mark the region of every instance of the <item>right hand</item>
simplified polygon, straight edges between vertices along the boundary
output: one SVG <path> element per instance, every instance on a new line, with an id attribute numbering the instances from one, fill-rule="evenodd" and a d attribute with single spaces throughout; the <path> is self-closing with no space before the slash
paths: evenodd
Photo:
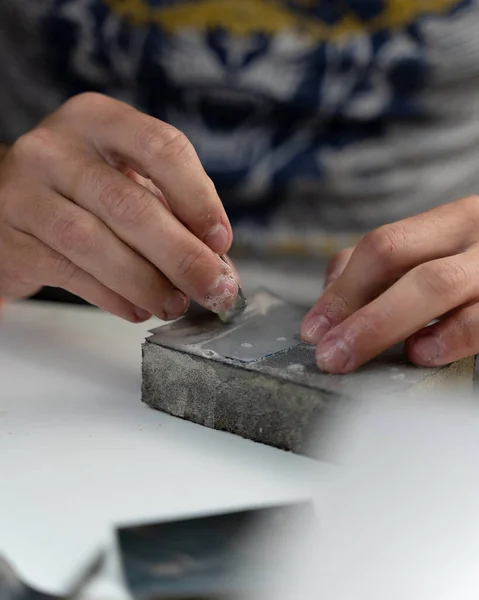
<path id="1" fill-rule="evenodd" d="M 139 112 L 125 104 L 98 94 L 88 93 L 74 97 L 30 132 L 17 141 L 0 164 L 0 297 L 20 297 L 30 295 L 43 285 L 61 287 L 114 314 L 135 322 L 146 320 L 152 314 L 164 319 L 175 319 L 185 313 L 190 297 L 213 312 L 220 312 L 232 305 L 237 294 L 237 281 L 232 271 L 217 255 L 228 252 L 232 237 L 230 224 L 213 184 L 206 174 L 192 146 L 183 134 L 171 126 Z"/>

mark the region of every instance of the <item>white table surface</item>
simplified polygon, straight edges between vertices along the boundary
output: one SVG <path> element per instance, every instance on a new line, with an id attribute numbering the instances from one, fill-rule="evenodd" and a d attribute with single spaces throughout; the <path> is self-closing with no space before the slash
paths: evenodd
<path id="1" fill-rule="evenodd" d="M 133 325 L 90 308 L 24 302 L 6 306 L 0 321 L 0 550 L 27 581 L 47 591 L 60 593 L 65 590 L 73 575 L 98 548 L 113 540 L 114 525 L 153 521 L 163 517 L 180 516 L 310 497 L 312 483 L 329 477 L 330 469 L 325 465 L 173 418 L 148 408 L 140 402 L 141 362 L 140 345 L 152 324 Z M 120 584 L 110 581 L 103 589 L 103 598 L 113 598 Z"/>

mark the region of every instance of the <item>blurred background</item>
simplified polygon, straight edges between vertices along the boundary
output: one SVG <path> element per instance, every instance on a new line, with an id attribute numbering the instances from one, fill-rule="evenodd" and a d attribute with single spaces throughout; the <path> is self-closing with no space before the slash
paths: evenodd
<path id="1" fill-rule="evenodd" d="M 479 16 L 476 0 L 40 0 L 33 4 L 18 0 L 2 0 L 0 7 L 0 142 L 8 146 L 71 96 L 90 89 L 119 98 L 181 129 L 190 139 L 217 188 L 235 228 L 234 258 L 240 261 L 242 276 L 253 283 L 271 273 L 271 286 L 286 294 L 278 279 L 304 273 L 304 286 L 295 286 L 308 302 L 319 290 L 324 257 L 353 244 L 366 232 L 380 225 L 477 192 L 479 44 L 476 32 Z M 59 297 L 59 291 L 45 290 L 42 297 Z M 267 269 L 257 262 L 268 260 Z"/>

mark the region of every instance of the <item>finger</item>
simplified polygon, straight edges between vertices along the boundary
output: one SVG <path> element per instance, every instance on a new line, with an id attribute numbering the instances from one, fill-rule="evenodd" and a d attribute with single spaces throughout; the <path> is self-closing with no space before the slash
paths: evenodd
<path id="1" fill-rule="evenodd" d="M 119 160 L 128 165 L 145 178 L 150 179 L 164 194 L 174 214 L 200 239 L 218 254 L 227 253 L 231 244 L 232 236 L 231 227 L 214 185 L 206 173 L 193 147 L 184 134 L 173 127 L 140 112 L 125 104 L 98 96 L 90 95 L 88 118 L 82 118 L 82 134 L 95 142 L 96 149 L 111 163 Z M 97 118 L 91 118 L 91 103 L 98 105 Z"/>
<path id="2" fill-rule="evenodd" d="M 326 290 L 341 275 L 349 261 L 354 250 L 354 248 L 348 248 L 343 250 L 334 256 L 329 263 L 325 271 L 324 288 Z"/>
<path id="3" fill-rule="evenodd" d="M 69 266 L 63 265 L 64 270 L 60 277 L 56 276 L 49 285 L 61 287 L 74 294 L 85 299 L 89 303 L 99 307 L 106 312 L 113 314 L 131 322 L 136 323 L 147 321 L 151 316 L 149 312 L 142 308 L 134 305 L 127 301 L 121 296 L 100 283 L 93 277 L 76 266 L 71 262 Z M 67 280 L 65 282 L 65 276 L 68 272 Z M 59 260 L 64 260 L 59 254 Z"/>
<path id="4" fill-rule="evenodd" d="M 330 286 L 303 320 L 301 334 L 305 342 L 316 344 L 331 329 L 379 295 L 407 271 L 425 262 L 459 253 L 474 243 L 479 219 L 479 199 L 475 197 L 465 199 L 401 221 L 380 228 L 367 235 L 356 247 L 341 276 Z"/>
<path id="5" fill-rule="evenodd" d="M 148 190 L 101 161 L 82 157 L 82 168 L 78 169 L 79 157 L 70 157 L 52 176 L 53 184 L 59 192 L 99 218 L 120 238 L 163 273 L 174 286 L 209 310 L 220 312 L 230 307 L 237 296 L 237 282 L 231 269 L 207 246 L 194 235 Z"/>
<path id="6" fill-rule="evenodd" d="M 316 349 L 316 360 L 319 368 L 332 373 L 344 373 L 352 371 L 393 345 L 409 337 L 436 318 L 457 307 L 471 302 L 479 297 L 479 250 L 475 250 L 463 254 L 427 263 L 412 270 L 380 296 L 359 310 L 325 335 Z"/>
<path id="7" fill-rule="evenodd" d="M 141 185 L 146 188 L 151 192 L 170 210 L 166 199 L 161 191 L 150 180 L 143 177 L 128 167 L 123 167 L 118 170 L 128 177 L 133 181 Z"/>
<path id="8" fill-rule="evenodd" d="M 479 304 L 474 304 L 471 306 L 461 307 L 440 321 L 420 331 L 408 339 L 405 346 L 407 356 L 415 365 L 430 367 L 445 365 L 460 359 L 479 353 Z"/>
<path id="9" fill-rule="evenodd" d="M 174 319 L 184 314 L 188 306 L 188 299 L 180 292 L 150 263 L 121 241 L 96 217 L 60 196 L 51 193 L 22 211 L 22 215 L 13 225 L 37 238 L 105 286 L 135 305 L 164 320 Z"/>
<path id="10" fill-rule="evenodd" d="M 66 258 L 28 234 L 20 232 L 15 232 L 15 250 L 11 251 L 10 256 L 17 279 L 21 285 L 30 286 L 34 289 L 45 285 L 63 288 L 110 313 L 132 322 L 138 323 L 146 320 L 152 316 L 143 309 L 134 305 L 103 285 Z"/>
<path id="11" fill-rule="evenodd" d="M 0 237 L 0 298 L 13 299 L 19 299 L 31 296 L 38 291 L 41 285 L 32 281 L 30 278 L 25 276 L 30 268 L 30 264 L 25 258 L 23 248 L 29 249 L 31 245 L 30 236 L 24 236 L 10 228 L 3 228 Z"/>

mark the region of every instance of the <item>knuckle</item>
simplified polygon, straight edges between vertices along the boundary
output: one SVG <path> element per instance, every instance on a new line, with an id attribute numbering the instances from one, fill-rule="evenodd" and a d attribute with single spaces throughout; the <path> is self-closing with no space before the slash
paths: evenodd
<path id="1" fill-rule="evenodd" d="M 182 132 L 176 131 L 172 134 L 168 134 L 168 138 L 163 147 L 163 156 L 171 158 L 181 158 L 186 162 L 192 159 L 195 154 L 193 147 L 188 138 Z"/>
<path id="2" fill-rule="evenodd" d="M 152 217 L 156 205 L 153 198 L 147 189 L 138 186 L 138 190 L 130 185 L 120 186 L 113 184 L 104 186 L 100 194 L 99 200 L 101 204 L 105 209 L 109 218 L 116 222 L 120 222 L 126 226 L 141 227 Z"/>
<path id="3" fill-rule="evenodd" d="M 464 294 L 464 289 L 468 286 L 469 280 L 469 274 L 462 264 L 452 260 L 441 260 L 428 263 L 416 269 L 416 275 L 420 284 L 427 294 L 431 294 L 435 296 L 455 298 L 460 297 Z"/>
<path id="4" fill-rule="evenodd" d="M 144 152 L 145 154 L 154 158 L 158 153 L 158 147 L 162 138 L 162 127 L 156 121 L 148 120 L 148 123 L 141 128 L 138 133 L 137 140 L 140 151 Z"/>
<path id="5" fill-rule="evenodd" d="M 92 110 L 96 111 L 103 110 L 111 104 L 112 100 L 105 95 L 95 92 L 83 92 L 72 97 L 64 103 L 60 111 L 71 117 L 85 113 L 85 111 L 91 112 Z"/>
<path id="6" fill-rule="evenodd" d="M 395 262 L 397 256 L 405 245 L 405 240 L 406 234 L 400 225 L 396 224 L 394 225 L 385 225 L 371 232 L 365 236 L 358 246 L 358 251 L 372 254 L 375 259 L 379 259 L 382 263 L 389 265 Z"/>
<path id="7" fill-rule="evenodd" d="M 53 225 L 53 235 L 59 246 L 63 251 L 86 254 L 93 249 L 95 241 L 95 229 L 93 225 L 89 223 L 84 219 L 79 219 L 73 214 L 67 213 L 57 219 Z"/>
<path id="8" fill-rule="evenodd" d="M 208 254 L 206 248 L 198 244 L 196 244 L 186 249 L 180 256 L 176 268 L 179 275 L 186 278 L 204 271 L 203 267 L 208 261 Z"/>
<path id="9" fill-rule="evenodd" d="M 42 127 L 33 130 L 23 135 L 17 140 L 12 149 L 13 157 L 21 161 L 28 160 L 33 160 L 37 161 L 46 157 L 50 156 L 55 152 L 56 146 L 56 141 L 50 130 L 47 128 Z"/>
<path id="10" fill-rule="evenodd" d="M 149 122 L 141 131 L 139 135 L 139 143 L 140 147 L 147 155 L 153 159 L 177 159 L 181 158 L 187 160 L 191 158 L 194 154 L 193 148 L 187 137 L 179 130 L 171 126 L 154 122 Z"/>
<path id="11" fill-rule="evenodd" d="M 73 263 L 64 256 L 57 254 L 51 256 L 49 260 L 50 264 L 49 269 L 53 277 L 53 282 L 57 285 L 64 286 L 68 285 L 78 272 L 79 271 L 79 267 Z"/>

